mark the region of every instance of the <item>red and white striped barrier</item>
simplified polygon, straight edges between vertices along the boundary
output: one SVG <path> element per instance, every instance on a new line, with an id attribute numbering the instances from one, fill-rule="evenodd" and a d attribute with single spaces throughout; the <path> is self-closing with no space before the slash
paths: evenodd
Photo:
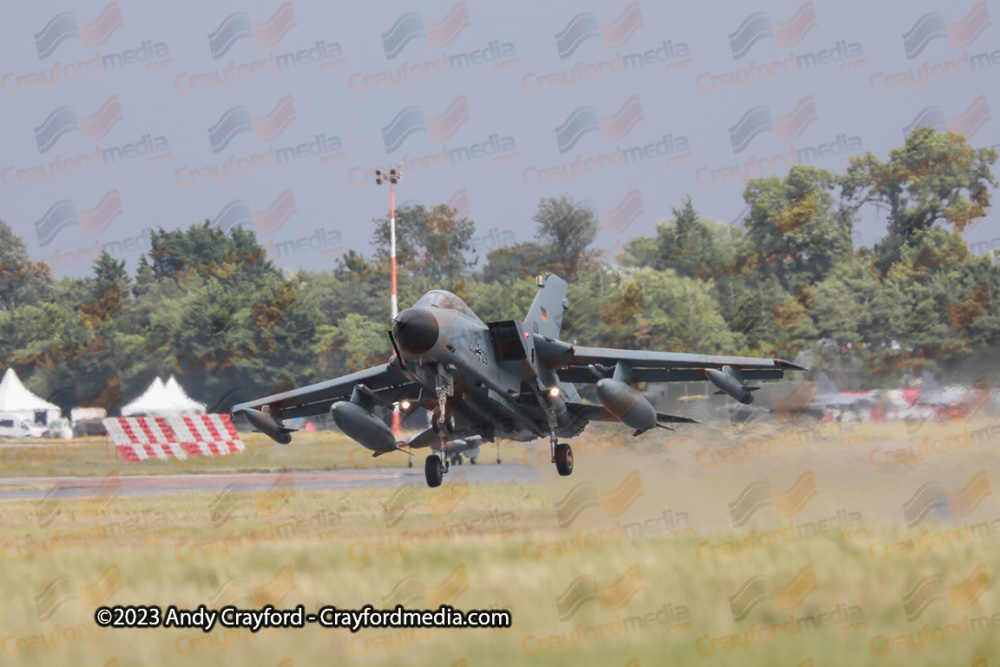
<path id="1" fill-rule="evenodd" d="M 141 417 L 139 418 L 107 418 L 102 421 L 109 435 L 121 454 L 127 461 L 134 462 L 150 459 L 166 460 L 170 458 L 187 460 L 187 454 L 177 441 L 174 433 L 164 417 Z"/>
<path id="2" fill-rule="evenodd" d="M 113 442 L 126 461 L 135 462 L 151 459 L 166 460 L 171 459 L 186 460 L 189 456 L 223 456 L 245 451 L 245 447 L 227 414 L 211 414 L 188 417 L 133 417 L 105 418 L 103 422 Z"/>
<path id="3" fill-rule="evenodd" d="M 184 449 L 192 456 L 222 456 L 239 453 L 245 451 L 245 447 L 232 423 L 228 414 L 209 414 L 201 416 L 169 418 L 170 423 Z"/>

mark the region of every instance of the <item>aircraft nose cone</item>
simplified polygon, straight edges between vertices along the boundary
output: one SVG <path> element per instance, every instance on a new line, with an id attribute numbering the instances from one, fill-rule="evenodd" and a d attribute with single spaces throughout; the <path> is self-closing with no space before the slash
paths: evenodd
<path id="1" fill-rule="evenodd" d="M 427 352 L 437 343 L 440 327 L 438 320 L 430 310 L 422 308 L 410 308 L 404 310 L 397 315 L 393 325 L 393 332 L 397 343 L 404 351 L 418 355 Z"/>

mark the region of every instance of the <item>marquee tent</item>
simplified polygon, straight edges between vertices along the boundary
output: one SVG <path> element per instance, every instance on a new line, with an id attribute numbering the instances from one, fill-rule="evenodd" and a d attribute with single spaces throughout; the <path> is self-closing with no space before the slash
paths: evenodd
<path id="1" fill-rule="evenodd" d="M 157 376 L 141 396 L 122 408 L 122 416 L 126 417 L 139 416 L 180 416 L 205 414 L 206 408 L 204 404 L 195 401 L 187 395 L 173 376 L 165 383 Z"/>
<path id="2" fill-rule="evenodd" d="M 24 387 L 13 368 L 8 368 L 0 382 L 0 412 L 16 414 L 20 417 L 40 425 L 48 425 L 60 417 L 60 410 L 58 406 L 42 399 L 31 392 Z"/>

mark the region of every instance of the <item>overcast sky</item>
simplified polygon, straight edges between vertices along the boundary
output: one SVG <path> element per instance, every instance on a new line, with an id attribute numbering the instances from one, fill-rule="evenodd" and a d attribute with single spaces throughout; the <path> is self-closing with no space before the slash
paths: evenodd
<path id="1" fill-rule="evenodd" d="M 326 3 L 292 2 L 145 3 L 124 1 L 21 4 L 0 23 L 2 138 L 0 217 L 24 237 L 32 258 L 48 260 L 56 276 L 90 273 L 90 258 L 102 247 L 134 267 L 152 228 L 174 229 L 209 219 L 224 229 L 236 224 L 255 228 L 280 267 L 328 270 L 347 247 L 371 253 L 372 218 L 388 213 L 389 189 L 373 184 L 371 169 L 402 162 L 407 175 L 397 189 L 397 203 L 451 204 L 476 221 L 479 249 L 531 239 L 538 199 L 565 193 L 593 207 L 601 219 L 600 247 L 613 248 L 638 234 L 648 234 L 689 194 L 699 212 L 728 223 L 740 220 L 745 177 L 785 173 L 792 164 L 811 164 L 842 173 L 849 155 L 870 150 L 883 157 L 914 127 L 927 124 L 964 132 L 975 147 L 1000 145 L 999 121 L 990 117 L 1000 75 L 999 2 L 783 2 L 779 3 L 517 2 Z M 859 226 L 855 241 L 870 245 L 884 233 L 884 222 L 870 209 Z M 972 243 L 1000 237 L 996 212 L 967 235 Z"/>

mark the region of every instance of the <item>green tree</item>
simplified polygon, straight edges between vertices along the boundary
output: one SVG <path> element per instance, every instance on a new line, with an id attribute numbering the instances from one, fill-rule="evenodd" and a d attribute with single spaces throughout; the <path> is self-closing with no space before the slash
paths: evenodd
<path id="1" fill-rule="evenodd" d="M 521 276 L 516 276 L 505 282 L 485 282 L 472 280 L 467 283 L 468 305 L 486 322 L 514 319 L 523 320 L 537 292 L 537 288 L 533 280 L 528 280 Z"/>
<path id="2" fill-rule="evenodd" d="M 397 268 L 399 273 L 434 281 L 456 281 L 465 276 L 472 263 L 464 255 L 471 250 L 475 224 L 468 218 L 458 218 L 456 210 L 442 203 L 429 211 L 421 205 L 403 208 L 396 211 Z M 389 275 L 390 221 L 387 217 L 374 220 L 376 226 L 373 242 L 377 250 L 374 272 L 370 267 L 368 272 L 380 275 Z"/>
<path id="3" fill-rule="evenodd" d="M 137 298 L 148 294 L 153 287 L 156 281 L 151 266 L 147 260 L 146 255 L 142 255 L 139 261 L 139 265 L 137 269 L 135 284 L 132 289 L 133 295 Z"/>
<path id="4" fill-rule="evenodd" d="M 875 203 L 886 207 L 888 232 L 883 244 L 893 252 L 912 238 L 917 233 L 928 229 L 938 222 L 950 222 L 955 230 L 960 232 L 986 215 L 990 204 L 989 188 L 998 186 L 990 167 L 997 161 L 997 152 L 991 148 L 972 149 L 963 136 L 952 132 L 940 133 L 930 126 L 915 129 L 903 146 L 891 150 L 885 162 L 870 153 L 859 159 L 854 160 L 841 180 L 845 205 L 855 210 L 868 203 Z M 895 259 L 894 255 L 886 255 L 886 259 Z"/>
<path id="5" fill-rule="evenodd" d="M 852 248 L 851 233 L 853 222 L 849 213 L 838 208 L 835 193 L 838 181 L 830 171 L 808 166 L 793 166 L 784 179 L 775 177 L 749 180 L 743 198 L 751 207 L 746 223 L 746 244 L 738 250 L 738 256 L 756 275 L 773 277 L 790 292 L 794 293 L 804 285 L 819 282 L 827 275 L 837 259 Z"/>
<path id="6" fill-rule="evenodd" d="M 203 224 L 181 229 L 166 231 L 162 228 L 151 233 L 151 249 L 148 254 L 152 259 L 151 265 L 153 276 L 156 280 L 173 279 L 186 281 L 213 276 L 222 279 L 237 271 L 254 279 L 261 278 L 276 271 L 273 265 L 267 258 L 265 250 L 259 243 L 255 232 L 236 226 L 230 229 L 229 234 L 211 225 L 207 219 Z"/>
<path id="7" fill-rule="evenodd" d="M 355 372 L 383 363 L 387 362 L 392 353 L 391 344 L 386 333 L 386 327 L 369 317 L 356 313 L 350 313 L 335 325 L 321 325 L 318 330 L 318 334 L 314 348 L 320 360 L 320 367 L 324 374 L 331 376 Z"/>
<path id="8" fill-rule="evenodd" d="M 642 236 L 635 237 L 626 244 L 622 263 L 627 266 L 650 266 L 659 270 L 673 268 L 680 276 L 697 277 L 699 268 L 710 271 L 711 265 L 721 262 L 725 254 L 721 241 L 731 230 L 728 225 L 722 225 L 697 214 L 690 197 L 686 197 L 681 209 L 672 208 L 673 218 L 657 224 L 657 236 L 655 240 Z"/>
<path id="9" fill-rule="evenodd" d="M 569 286 L 569 307 L 564 320 L 563 339 L 585 345 L 692 352 L 734 352 L 745 341 L 742 336 L 732 334 L 721 316 L 710 285 L 703 281 L 679 276 L 671 269 L 658 271 L 651 267 L 637 269 L 613 267 L 601 264 L 588 266 Z"/>
<path id="10" fill-rule="evenodd" d="M 565 278 L 566 266 L 551 248 L 534 242 L 525 242 L 491 251 L 487 254 L 481 277 L 485 282 L 500 282 L 507 283 L 525 280 L 533 281 L 535 277 L 541 273 L 556 273 Z"/>
<path id="11" fill-rule="evenodd" d="M 0 280 L 0 308 L 11 310 L 26 304 L 36 304 L 51 300 L 55 294 L 54 283 L 47 263 L 31 261 L 23 240 L 6 222 L 0 219 Z"/>
<path id="12" fill-rule="evenodd" d="M 574 276 L 580 268 L 592 259 L 587 253 L 587 248 L 595 241 L 599 228 L 594 213 L 590 208 L 575 204 L 572 198 L 565 195 L 557 197 L 542 199 L 533 220 L 539 225 L 536 234 L 538 242 L 552 251 L 556 259 L 560 261 L 564 267 L 564 278 Z"/>
<path id="13" fill-rule="evenodd" d="M 96 286 L 99 290 L 103 289 L 106 285 L 113 283 L 120 282 L 127 286 L 130 281 L 127 273 L 125 270 L 125 260 L 115 260 L 107 251 L 103 251 L 101 255 L 95 261 L 94 270 L 96 281 Z"/>

